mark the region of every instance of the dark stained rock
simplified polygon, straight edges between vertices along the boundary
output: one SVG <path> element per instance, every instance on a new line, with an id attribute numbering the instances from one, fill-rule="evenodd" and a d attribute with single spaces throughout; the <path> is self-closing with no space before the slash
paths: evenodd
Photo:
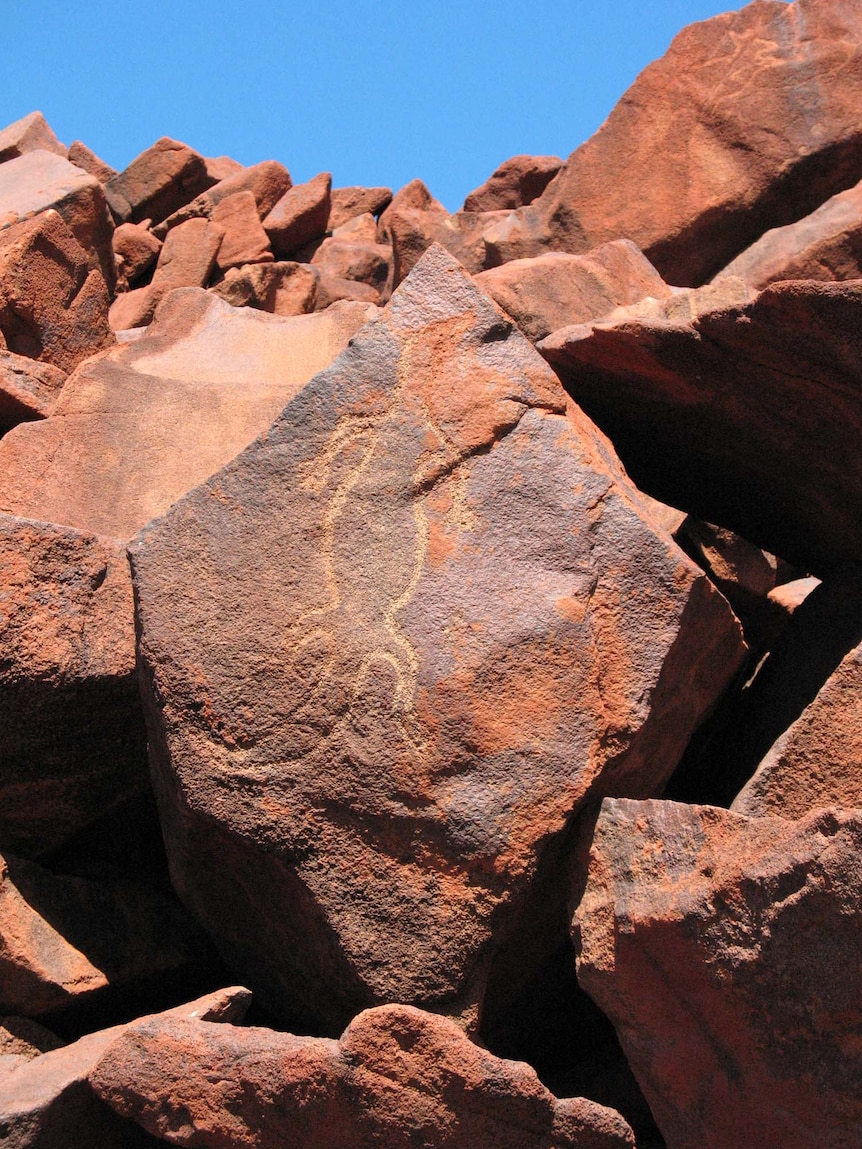
<path id="1" fill-rule="evenodd" d="M 7 855 L 0 860 L 0 1012 L 37 1016 L 87 1003 L 96 995 L 116 995 L 158 976 L 190 966 L 204 942 L 195 926 L 175 902 L 132 882 L 90 880 L 54 874 L 39 865 Z"/>
<path id="2" fill-rule="evenodd" d="M 487 181 L 468 195 L 463 206 L 463 211 L 473 212 L 515 209 L 530 204 L 541 194 L 563 165 L 563 160 L 555 156 L 518 155 L 506 161 L 495 170 Z"/>
<path id="3" fill-rule="evenodd" d="M 856 1086 L 862 1074 L 859 943 L 862 932 L 862 811 L 819 810 L 798 822 L 749 818 L 712 807 L 606 799 L 595 831 L 586 891 L 574 918 L 579 981 L 613 1021 L 669 1149 L 737 1149 L 741 1146 L 768 1145 L 791 1149 L 846 1149 L 855 1142 L 862 1124 L 862 1099 Z"/>
<path id="4" fill-rule="evenodd" d="M 344 305 L 324 315 L 289 318 L 234 308 L 204 290 L 190 288 L 171 292 L 162 302 L 159 313 L 143 339 L 120 345 L 70 377 L 51 418 L 16 427 L 0 441 L 0 510 L 71 526 L 124 540 L 223 465 L 268 427 L 289 399 L 343 350 L 350 336 L 370 318 L 366 307 Z M 206 220 L 191 220 L 174 230 L 215 226 Z"/>
<path id="5" fill-rule="evenodd" d="M 758 2 L 688 27 L 678 34 L 664 56 L 644 70 L 595 135 L 570 156 L 557 177 L 533 205 L 518 210 L 509 231 L 508 258 L 534 255 L 537 240 L 548 248 L 578 253 L 623 236 L 635 242 L 670 284 L 692 287 L 709 279 L 768 229 L 797 220 L 862 177 L 862 124 L 857 113 L 862 95 L 862 60 L 857 49 L 862 35 L 862 8 L 852 0 L 797 0 L 792 4 Z M 527 246 L 519 251 L 511 231 Z"/>
<path id="6" fill-rule="evenodd" d="M 119 222 L 139 222 L 147 218 L 158 223 L 206 189 L 210 183 L 203 157 L 186 145 L 167 137 L 162 137 L 132 161 L 128 167 L 108 181 L 105 191 L 111 210 Z"/>
<path id="7" fill-rule="evenodd" d="M 299 249 L 316 239 L 322 237 L 328 228 L 331 209 L 331 173 L 323 172 L 304 184 L 292 186 L 280 199 L 263 220 L 263 225 L 277 257 L 290 257 Z"/>
<path id="8" fill-rule="evenodd" d="M 140 224 L 124 223 L 116 228 L 113 235 L 112 244 L 116 259 L 124 277 L 128 283 L 132 283 L 151 268 L 156 262 L 162 247 L 161 241 L 155 237 L 149 227 Z"/>
<path id="9" fill-rule="evenodd" d="M 100 269 L 109 289 L 114 287 L 114 262 L 111 241 L 113 226 L 101 182 L 61 156 L 40 149 L 0 164 L 0 238 L 4 228 L 53 208 L 62 217 L 85 253 L 90 269 Z"/>
<path id="10" fill-rule="evenodd" d="M 0 350 L 0 436 L 18 423 L 46 417 L 52 411 L 58 395 L 66 380 L 66 374 L 50 364 L 39 362 L 27 357 Z"/>
<path id="11" fill-rule="evenodd" d="M 754 817 L 777 816 L 787 818 L 800 818 L 813 809 L 826 806 L 862 808 L 862 647 L 858 646 L 848 653 L 801 715 L 774 743 L 731 807 L 737 812 Z"/>
<path id="12" fill-rule="evenodd" d="M 127 561 L 121 549 L 105 540 L 46 523 L 27 522 L 4 515 L 0 517 L 0 738 L 0 849 L 32 857 L 58 845 L 121 800 L 148 785 L 145 735 L 136 684 L 132 593 Z"/>
<path id="13" fill-rule="evenodd" d="M 127 1027 L 118 1026 L 88 1035 L 73 1043 L 19 1065 L 0 1077 L 0 1123 L 4 1149 L 69 1149 L 73 1146 L 86 1145 L 88 1149 L 143 1149 L 164 1144 L 148 1136 L 136 1124 L 121 1119 L 95 1095 L 88 1080 L 102 1055 Z M 160 1014 L 181 1023 L 184 1019 L 226 1023 L 239 1023 L 250 1005 L 251 994 L 241 987 L 230 987 Z"/>
<path id="14" fill-rule="evenodd" d="M 775 283 L 748 302 L 742 282 L 727 280 L 653 308 L 653 315 L 621 312 L 597 323 L 562 329 L 541 342 L 540 350 L 557 368 L 568 390 L 611 438 L 635 482 L 656 497 L 735 531 L 768 551 L 818 574 L 862 557 L 862 325 L 862 283 Z M 733 302 L 734 284 L 740 287 L 739 302 Z M 715 291 L 727 294 L 716 304 Z"/>
<path id="15" fill-rule="evenodd" d="M 259 217 L 264 218 L 292 185 L 290 174 L 284 166 L 276 161 L 269 160 L 230 173 L 177 211 L 162 223 L 155 226 L 155 233 L 163 239 L 167 231 L 188 219 L 198 217 L 210 218 L 215 207 L 224 199 L 243 191 L 250 191 L 254 197 Z"/>
<path id="16" fill-rule="evenodd" d="M 35 150 L 43 150 L 65 157 L 67 153 L 65 148 L 59 141 L 40 111 L 34 111 L 0 130 L 0 163 L 4 162 Z"/>
<path id="17" fill-rule="evenodd" d="M 533 882 L 586 798 L 604 792 L 655 793 L 673 769 L 694 727 L 713 704 L 741 659 L 738 627 L 721 598 L 651 519 L 604 439 L 574 406 L 531 346 L 443 249 L 433 248 L 377 321 L 355 336 L 343 356 L 304 389 L 260 440 L 139 536 L 132 546 L 153 760 L 173 880 L 227 957 L 279 1010 L 298 1009 L 333 1032 L 361 1006 L 393 1000 L 460 1011 L 480 998 L 484 962 L 523 908 Z"/>
<path id="18" fill-rule="evenodd" d="M 735 275 L 758 289 L 779 280 L 852 280 L 862 278 L 862 181 L 853 187 L 832 197 L 810 214 L 795 222 L 768 231 L 720 272 L 715 281 Z"/>
<path id="19" fill-rule="evenodd" d="M 150 1133 L 178 1145 L 265 1146 L 269 1149 L 328 1149 L 337 1143 L 353 1149 L 407 1145 L 435 1149 L 492 1146 L 496 1149 L 624 1149 L 635 1146 L 631 1131 L 618 1113 L 581 1098 L 558 1100 L 541 1085 L 532 1069 L 523 1063 L 501 1060 L 473 1044 L 453 1022 L 410 1007 L 393 1005 L 366 1011 L 353 1021 L 339 1041 L 247 1028 L 159 1018 L 129 1027 L 110 1044 L 89 1077 L 96 1094 L 119 1114 L 137 1121 Z"/>
<path id="20" fill-rule="evenodd" d="M 387 281 L 391 252 L 389 245 L 373 243 L 356 243 L 334 236 L 323 240 L 312 257 L 311 264 L 319 269 L 323 275 L 336 279 L 351 280 L 366 284 L 380 291 Z"/>
<path id="21" fill-rule="evenodd" d="M 531 340 L 537 341 L 560 328 L 601 318 L 619 306 L 630 304 L 649 296 L 659 299 L 671 297 L 670 289 L 634 244 L 625 239 L 605 244 L 582 256 L 550 253 L 530 259 L 516 260 L 480 273 L 476 277 L 476 283 L 508 313 Z"/>

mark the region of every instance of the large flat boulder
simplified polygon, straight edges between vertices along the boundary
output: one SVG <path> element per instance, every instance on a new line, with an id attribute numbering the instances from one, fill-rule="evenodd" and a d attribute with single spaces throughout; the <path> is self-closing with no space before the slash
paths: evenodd
<path id="1" fill-rule="evenodd" d="M 158 1017 L 126 1029 L 107 1047 L 89 1077 L 96 1094 L 119 1114 L 172 1144 L 324 1149 L 340 1143 L 353 1149 L 413 1144 L 428 1149 L 462 1149 L 467 1146 L 501 1149 L 626 1149 L 635 1145 L 631 1130 L 617 1112 L 581 1098 L 558 1100 L 540 1082 L 528 1064 L 500 1059 L 473 1044 L 453 1022 L 408 1006 L 383 1006 L 356 1017 L 339 1041 L 272 1031 Z"/>
<path id="2" fill-rule="evenodd" d="M 201 289 L 171 292 L 144 338 L 118 347 L 84 366 L 68 380 L 51 419 L 16 427 L 0 442 L 0 508 L 11 513 L 72 526 L 124 540 L 227 462 L 265 429 L 308 379 L 330 363 L 370 315 L 362 305 L 343 305 L 320 316 L 278 317 L 235 308 Z M 38 427 L 41 433 L 29 437 L 26 432 Z"/>
<path id="3" fill-rule="evenodd" d="M 168 137 L 162 137 L 140 154 L 123 170 L 107 181 L 105 191 L 111 210 L 118 222 L 140 222 L 145 219 L 158 223 L 209 187 L 213 182 L 208 175 L 204 158 L 192 148 Z"/>
<path id="4" fill-rule="evenodd" d="M 713 807 L 606 799 L 596 827 L 586 889 L 575 918 L 579 982 L 612 1020 L 669 1149 L 733 1149 L 760 1144 L 792 1149 L 845 1149 L 854 1144 L 862 1127 L 862 1100 L 857 1085 L 862 1076 L 859 940 L 862 935 L 862 811 L 820 810 L 795 823 L 777 818 L 749 818 Z"/>
<path id="5" fill-rule="evenodd" d="M 862 91 L 862 60 L 857 49 L 862 35 L 862 8 L 853 0 L 798 0 L 791 4 L 756 1 L 739 10 L 688 26 L 676 36 L 666 54 L 643 71 L 594 136 L 575 151 L 539 200 L 515 213 L 499 258 L 536 255 L 536 246 L 579 253 L 611 239 L 628 238 L 637 244 L 668 282 L 684 287 L 704 283 L 768 229 L 800 218 L 862 177 L 862 126 L 858 114 Z"/>
<path id="6" fill-rule="evenodd" d="M 258 442 L 138 536 L 132 546 L 154 771 L 174 883 L 229 959 L 277 1011 L 295 1010 L 334 1033 L 359 1007 L 396 1000 L 459 1011 L 481 996 L 485 961 L 519 916 L 539 875 L 559 850 L 574 811 L 601 792 L 655 793 L 672 771 L 691 732 L 718 696 L 742 657 L 738 628 L 724 601 L 652 520 L 601 434 L 567 399 L 553 375 L 527 341 L 444 250 L 434 247 L 375 322 L 355 336 L 344 355 L 304 389 Z"/>
<path id="7" fill-rule="evenodd" d="M 862 561 L 862 327 L 862 282 L 835 283 L 791 282 L 771 285 L 752 300 L 740 280 L 729 280 L 647 309 L 622 311 L 596 323 L 565 328 L 542 341 L 539 349 L 556 367 L 568 390 L 611 438 L 635 482 L 657 498 L 733 530 L 772 553 L 819 574 L 849 561 Z"/>
<path id="8" fill-rule="evenodd" d="M 132 590 L 127 560 L 119 545 L 72 529 L 0 515 L 0 830 L 0 850 L 33 857 L 56 847 L 127 797 L 148 787 L 146 741 L 136 681 Z"/>

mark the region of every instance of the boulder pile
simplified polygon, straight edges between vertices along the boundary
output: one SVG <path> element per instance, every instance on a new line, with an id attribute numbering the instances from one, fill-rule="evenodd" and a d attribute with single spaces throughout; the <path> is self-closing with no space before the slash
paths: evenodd
<path id="1" fill-rule="evenodd" d="M 117 173 L 80 141 L 64 147 L 38 111 L 0 131 L 0 1144 L 6 1149 L 122 1149 L 169 1144 L 217 1149 L 761 1149 L 847 1149 L 862 1144 L 862 12 L 855 0 L 758 0 L 684 30 L 630 88 L 598 133 L 567 158 L 515 155 L 450 214 L 419 179 L 400 189 L 333 186 L 327 171 L 298 186 L 275 159 L 247 167 L 164 137 Z"/>

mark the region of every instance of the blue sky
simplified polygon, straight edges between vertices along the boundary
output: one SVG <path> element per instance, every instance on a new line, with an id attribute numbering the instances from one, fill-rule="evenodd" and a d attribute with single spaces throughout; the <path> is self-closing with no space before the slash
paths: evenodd
<path id="1" fill-rule="evenodd" d="M 516 2 L 467 0 L 453 7 L 389 0 L 362 5 L 341 0 L 148 1 L 0 0 L 4 44 L 0 83 L 0 127 L 39 107 L 65 144 L 79 138 L 119 169 L 162 134 L 180 139 L 208 155 L 228 154 L 247 165 L 270 157 L 285 163 L 297 183 L 329 169 L 336 184 L 402 185 L 418 175 L 451 211 L 503 160 L 516 153 L 567 155 L 597 128 L 639 71 L 663 51 L 683 25 L 734 7 L 716 0 L 616 0 L 606 5 L 587 0 Z"/>

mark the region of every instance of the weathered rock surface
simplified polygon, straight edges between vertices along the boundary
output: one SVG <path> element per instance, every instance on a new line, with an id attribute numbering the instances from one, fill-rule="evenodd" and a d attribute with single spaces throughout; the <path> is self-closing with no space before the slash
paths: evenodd
<path id="1" fill-rule="evenodd" d="M 859 325 L 862 283 L 783 283 L 770 286 L 751 302 L 711 304 L 712 292 L 724 289 L 732 299 L 733 280 L 661 304 L 651 316 L 626 315 L 556 332 L 541 343 L 540 350 L 557 368 L 571 394 L 609 435 L 634 480 L 657 498 L 730 528 L 769 551 L 819 574 L 844 562 L 862 560 L 862 451 L 862 332 Z"/>
<path id="2" fill-rule="evenodd" d="M 463 206 L 462 211 L 473 212 L 513 209 L 530 204 L 541 194 L 563 165 L 563 160 L 555 156 L 542 156 L 520 155 L 507 160 L 494 171 L 487 181 L 468 195 Z"/>
<path id="3" fill-rule="evenodd" d="M 66 149 L 59 141 L 40 111 L 33 111 L 0 131 L 0 162 L 4 162 L 35 150 L 42 150 L 66 157 Z"/>
<path id="4" fill-rule="evenodd" d="M 381 187 L 370 188 L 359 186 L 332 188 L 330 214 L 328 224 L 328 230 L 332 231 L 356 216 L 367 213 L 377 216 L 391 203 L 393 194 L 391 188 Z"/>
<path id="5" fill-rule="evenodd" d="M 138 1149 L 163 1143 L 151 1138 L 133 1123 L 122 1120 L 94 1094 L 88 1080 L 103 1054 L 127 1027 L 118 1026 L 88 1035 L 73 1043 L 19 1065 L 0 1077 L 0 1120 L 4 1149 L 67 1149 L 84 1141 L 88 1149 Z M 250 1003 L 251 994 L 241 987 L 230 987 L 161 1014 L 179 1024 L 184 1020 L 230 1023 L 241 1021 Z M 131 1025 L 146 1022 L 144 1017 Z"/>
<path id="6" fill-rule="evenodd" d="M 292 185 L 290 174 L 284 166 L 276 161 L 269 160 L 232 172 L 187 203 L 154 229 L 159 238 L 163 238 L 167 231 L 188 219 L 198 217 L 210 218 L 215 207 L 224 199 L 243 191 L 250 191 L 254 197 L 260 219 L 264 218 Z"/>
<path id="7" fill-rule="evenodd" d="M 511 226 L 525 250 L 510 242 L 506 257 L 534 256 L 537 241 L 553 249 L 579 253 L 618 237 L 634 240 L 669 283 L 689 287 L 705 282 L 768 229 L 800 218 L 862 177 L 862 129 L 857 112 L 862 94 L 862 60 L 857 49 L 862 35 L 862 9 L 851 0 L 797 0 L 792 4 L 757 1 L 739 10 L 691 25 L 679 33 L 664 56 L 644 70 L 595 135 L 570 156 L 557 177 L 533 205 L 519 210 Z"/>
<path id="8" fill-rule="evenodd" d="M 300 315 L 314 311 L 318 293 L 319 274 L 317 270 L 309 265 L 290 261 L 254 264 L 228 270 L 224 279 L 209 290 L 235 307 L 249 306 L 278 315 Z"/>
<path id="9" fill-rule="evenodd" d="M 84 143 L 76 140 L 68 148 L 68 158 L 71 163 L 98 179 L 100 183 L 105 184 L 112 178 L 118 174 L 116 170 L 109 165 L 98 156 Z"/>
<path id="10" fill-rule="evenodd" d="M 774 818 L 750 819 L 717 808 L 607 799 L 596 827 L 586 891 L 575 918 L 579 981 L 612 1020 L 670 1149 L 737 1149 L 743 1145 L 774 1145 L 787 1149 L 848 1147 L 862 1128 L 862 1101 L 856 1086 L 862 1074 L 859 943 L 862 926 L 862 812 L 823 809 L 796 823 Z"/>
<path id="11" fill-rule="evenodd" d="M 210 217 L 213 224 L 225 230 L 216 257 L 217 264 L 222 271 L 246 264 L 260 262 L 272 262 L 274 257 L 267 234 L 263 229 L 254 195 L 250 190 L 235 193 L 220 200 L 214 207 Z"/>
<path id="12" fill-rule="evenodd" d="M 755 287 L 761 288 L 772 282 L 783 280 L 852 280 L 862 278 L 862 181 L 853 187 L 832 197 L 809 215 L 783 227 L 770 229 L 715 277 L 716 281 L 732 276 L 740 278 Z"/>
<path id="13" fill-rule="evenodd" d="M 74 526 L 99 534 L 125 539 L 226 463 L 267 427 L 287 402 L 315 374 L 330 363 L 369 316 L 363 306 L 343 306 L 322 316 L 277 317 L 231 307 L 207 292 L 189 288 L 167 296 L 145 339 L 119 346 L 81 368 L 67 382 L 52 418 L 15 428 L 0 441 L 0 507 L 11 513 Z M 37 427 L 44 433 L 29 437 L 26 432 Z"/>
<path id="14" fill-rule="evenodd" d="M 162 247 L 161 241 L 155 237 L 149 228 L 140 224 L 124 223 L 115 229 L 112 239 L 112 244 L 116 259 L 127 281 L 132 282 L 150 269 L 156 262 Z"/>
<path id="15" fill-rule="evenodd" d="M 695 725 L 724 686 L 741 658 L 737 625 L 720 598 L 666 536 L 656 533 L 602 436 L 574 409 L 531 346 L 445 252 L 435 247 L 375 323 L 356 336 L 345 354 L 299 395 L 263 438 L 132 544 L 153 755 L 174 882 L 230 960 L 279 1010 L 289 1005 L 335 1029 L 362 1005 L 396 1000 L 444 1005 L 480 991 L 481 962 L 518 913 L 550 843 L 558 843 L 575 808 L 606 787 L 650 794 L 665 781 Z M 241 580 L 251 580 L 255 595 L 237 595 Z M 193 556 L 195 585 L 182 576 Z"/>
<path id="16" fill-rule="evenodd" d="M 0 1016 L 0 1076 L 13 1067 L 28 1062 L 46 1052 L 62 1047 L 64 1043 L 58 1036 L 39 1023 L 29 1018 L 14 1016 Z"/>
<path id="17" fill-rule="evenodd" d="M 0 325 L 8 350 L 54 366 L 68 373 L 83 360 L 114 342 L 108 324 L 108 289 L 100 270 L 90 267 L 87 254 L 57 211 L 49 210 L 28 221 L 19 223 L 0 232 Z"/>
<path id="18" fill-rule="evenodd" d="M 45 417 L 50 413 L 66 378 L 65 373 L 48 363 L 41 363 L 26 356 L 20 356 L 0 349 L 0 435 L 19 423 Z"/>
<path id="19" fill-rule="evenodd" d="M 200 933 L 177 904 L 132 882 L 93 882 L 79 877 L 56 875 L 35 863 L 0 855 L 0 1012 L 37 1016 L 80 1004 L 98 994 L 120 992 L 161 974 L 190 966 L 202 941 Z"/>
<path id="20" fill-rule="evenodd" d="M 290 257 L 300 248 L 323 235 L 328 228 L 331 209 L 331 174 L 325 171 L 306 183 L 294 186 L 285 193 L 263 220 L 263 226 L 277 256 Z"/>
<path id="21" fill-rule="evenodd" d="M 775 816 L 798 819 L 813 809 L 826 806 L 862 808 L 862 647 L 856 647 L 843 660 L 799 718 L 780 736 L 733 804 L 733 809 L 739 813 L 755 817 Z"/>
<path id="22" fill-rule="evenodd" d="M 46 523 L 27 522 L 4 515 L 0 517 L 0 737 L 0 849 L 33 857 L 59 844 L 123 798 L 148 784 L 145 735 L 136 684 L 132 592 L 128 566 L 121 549 L 105 540 Z"/>
<path id="23" fill-rule="evenodd" d="M 63 219 L 85 253 L 91 270 L 99 268 L 109 288 L 114 286 L 114 262 L 111 241 L 113 227 L 102 186 L 96 178 L 54 153 L 39 149 L 0 164 L 0 237 L 4 228 L 53 208 Z"/>
<path id="24" fill-rule="evenodd" d="M 175 1144 L 210 1144 L 232 1149 L 265 1144 L 268 1149 L 327 1149 L 337 1143 L 352 1149 L 408 1144 L 430 1149 L 460 1149 L 464 1146 L 493 1146 L 497 1149 L 616 1149 L 635 1145 L 630 1129 L 616 1112 L 580 1098 L 558 1100 L 541 1085 L 533 1070 L 523 1063 L 501 1060 L 471 1043 L 453 1022 L 409 1007 L 390 1005 L 367 1011 L 354 1020 L 339 1041 L 299 1037 L 269 1030 L 156 1019 L 130 1027 L 109 1045 L 90 1077 L 99 1098 L 153 1134 Z M 241 1081 L 234 1071 L 239 1062 L 244 1067 Z"/>
<path id="25" fill-rule="evenodd" d="M 649 296 L 659 299 L 670 298 L 671 291 L 650 263 L 630 241 L 619 240 L 602 245 L 584 256 L 550 253 L 531 259 L 517 260 L 475 275 L 476 281 L 518 324 L 521 330 L 535 342 L 563 327 L 603 317 L 619 306 L 630 304 Z"/>
<path id="26" fill-rule="evenodd" d="M 203 157 L 186 145 L 167 137 L 162 137 L 132 161 L 128 167 L 107 182 L 105 190 L 109 205 L 116 219 L 121 222 L 139 222 L 147 218 L 158 223 L 206 189 L 210 182 Z"/>

